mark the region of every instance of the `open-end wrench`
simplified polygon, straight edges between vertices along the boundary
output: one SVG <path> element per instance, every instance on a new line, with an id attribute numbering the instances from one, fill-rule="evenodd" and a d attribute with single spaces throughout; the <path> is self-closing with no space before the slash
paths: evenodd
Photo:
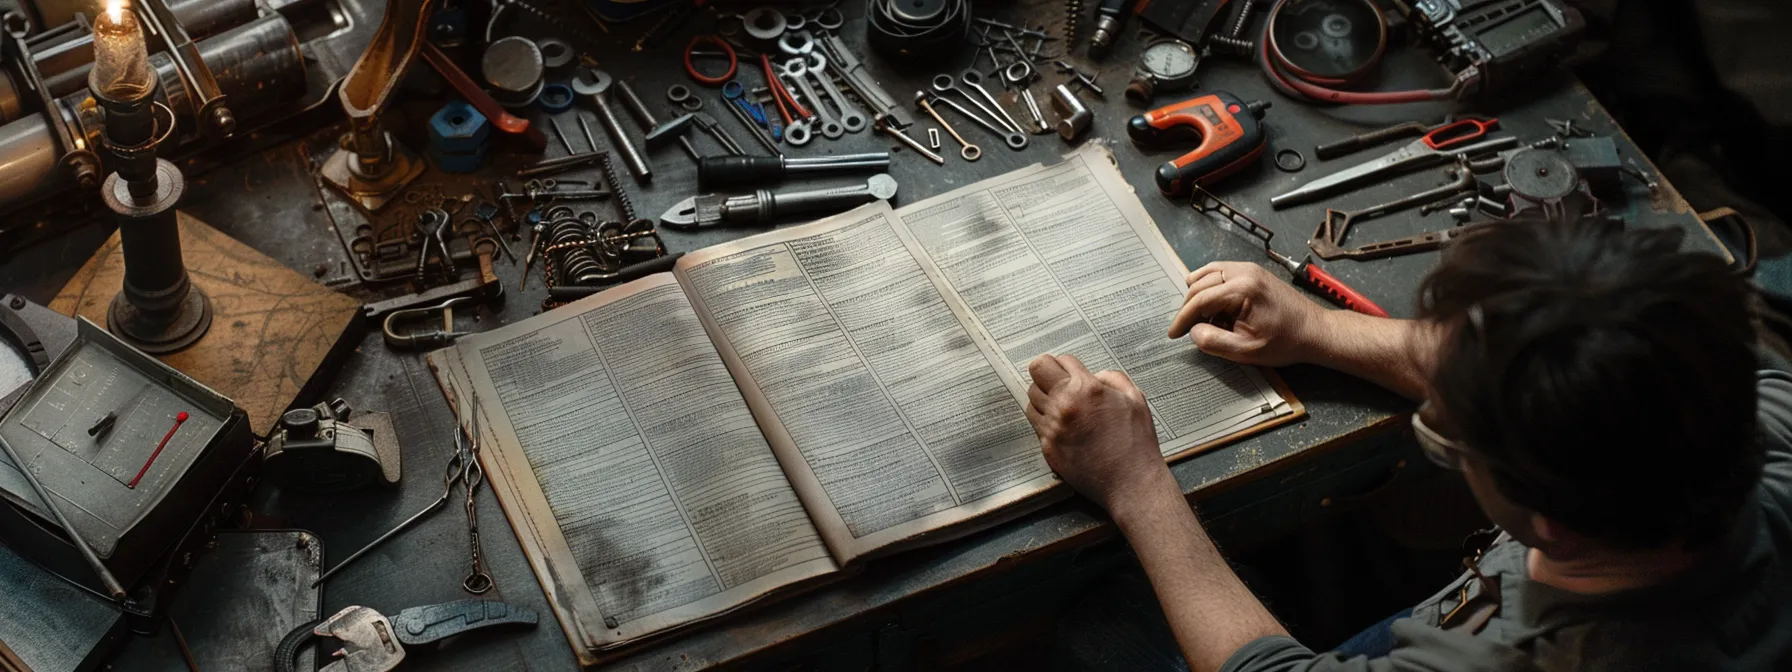
<path id="1" fill-rule="evenodd" d="M 812 67 L 809 72 L 821 86 L 823 91 L 840 112 L 840 121 L 847 132 L 855 133 L 865 129 L 868 123 L 867 118 L 857 110 L 835 84 L 828 70 L 828 61 L 820 52 L 813 52 L 809 58 L 817 67 Z"/>
<path id="2" fill-rule="evenodd" d="M 993 122 L 985 119 L 951 99 L 936 96 L 929 99 L 923 94 L 919 94 L 917 99 L 923 103 L 945 104 L 984 128 L 1002 138 L 1005 144 L 1015 150 L 1025 149 L 1029 143 L 1029 137 L 1023 133 L 1012 132 L 1004 128 L 997 122 Z"/>
<path id="3" fill-rule="evenodd" d="M 845 128 L 822 101 L 804 75 L 807 73 L 807 66 L 801 58 L 788 61 L 783 70 L 783 75 L 789 79 L 801 93 L 808 105 L 815 113 L 820 123 L 820 131 L 823 136 L 833 140 L 844 136 Z"/>
<path id="4" fill-rule="evenodd" d="M 1003 122 L 1013 133 L 1026 133 L 1015 119 L 1001 106 L 994 96 L 981 86 L 982 74 L 973 69 L 967 69 L 960 74 L 963 83 L 979 93 L 1000 116 L 996 121 Z"/>
<path id="5" fill-rule="evenodd" d="M 982 153 L 981 148 L 967 141 L 934 109 L 925 93 L 917 91 L 915 97 L 917 105 L 925 111 L 949 134 L 962 145 L 961 156 L 965 161 L 975 161 L 979 159 Z"/>

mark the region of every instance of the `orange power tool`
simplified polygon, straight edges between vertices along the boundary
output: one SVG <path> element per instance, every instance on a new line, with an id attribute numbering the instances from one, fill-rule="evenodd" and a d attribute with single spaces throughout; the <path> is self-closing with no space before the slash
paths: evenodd
<path id="1" fill-rule="evenodd" d="M 1152 147 L 1180 140 L 1194 139 L 1200 142 L 1194 150 L 1159 167 L 1156 174 L 1158 189 L 1167 196 L 1184 196 L 1197 184 L 1205 186 L 1257 160 L 1265 147 L 1265 135 L 1260 119 L 1271 104 L 1263 101 L 1245 102 L 1228 93 L 1216 92 L 1154 110 L 1130 119 L 1127 131 L 1134 143 L 1143 147 Z"/>

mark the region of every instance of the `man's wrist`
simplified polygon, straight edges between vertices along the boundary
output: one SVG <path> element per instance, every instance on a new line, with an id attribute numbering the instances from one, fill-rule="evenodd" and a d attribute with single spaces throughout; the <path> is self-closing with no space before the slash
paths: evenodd
<path id="1" fill-rule="evenodd" d="M 1157 516 L 1166 502 L 1173 502 L 1182 507 L 1187 503 L 1167 466 L 1153 471 L 1149 477 L 1131 487 L 1123 489 L 1108 501 L 1108 512 L 1123 532 L 1141 521 Z"/>

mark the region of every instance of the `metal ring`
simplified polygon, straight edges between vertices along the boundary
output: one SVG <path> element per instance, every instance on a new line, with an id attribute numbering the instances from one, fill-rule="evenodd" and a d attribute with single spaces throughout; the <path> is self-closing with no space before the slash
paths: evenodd
<path id="1" fill-rule="evenodd" d="M 786 16 L 776 10 L 768 7 L 758 7 L 738 16 L 738 20 L 744 30 L 751 38 L 765 42 L 770 42 L 776 40 L 786 32 L 787 28 Z"/>
<path id="2" fill-rule="evenodd" d="M 784 15 L 785 19 L 785 31 L 803 30 L 807 24 L 807 17 L 799 13 L 793 12 Z"/>
<path id="3" fill-rule="evenodd" d="M 788 56 L 798 56 L 810 54 L 814 49 L 814 38 L 808 31 L 800 30 L 787 30 L 778 41 L 779 50 Z"/>
<path id="4" fill-rule="evenodd" d="M 1289 148 L 1279 150 L 1274 154 L 1276 167 L 1284 172 L 1298 172 L 1306 166 L 1306 158 L 1297 150 Z"/>
<path id="5" fill-rule="evenodd" d="M 692 98 L 692 93 L 689 88 L 681 84 L 675 84 L 667 88 L 667 97 L 670 102 L 681 103 Z"/>
<path id="6" fill-rule="evenodd" d="M 541 94 L 537 100 L 537 104 L 549 113 L 557 113 L 565 111 L 572 107 L 575 99 L 572 89 L 564 84 L 554 83 L 544 86 Z"/>
<path id="7" fill-rule="evenodd" d="M 689 112 L 696 112 L 704 109 L 704 104 L 702 99 L 695 97 L 691 97 L 678 103 L 683 109 Z"/>
<path id="8" fill-rule="evenodd" d="M 829 31 L 836 30 L 842 27 L 844 23 L 844 19 L 842 14 L 836 7 L 829 7 L 818 13 L 814 19 L 814 23 L 821 28 Z"/>

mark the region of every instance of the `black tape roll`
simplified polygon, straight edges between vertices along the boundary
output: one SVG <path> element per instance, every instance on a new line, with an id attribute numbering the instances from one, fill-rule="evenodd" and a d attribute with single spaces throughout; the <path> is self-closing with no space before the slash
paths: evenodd
<path id="1" fill-rule="evenodd" d="M 868 40 L 871 47 L 887 60 L 900 64 L 929 64 L 956 56 L 969 37 L 972 15 L 968 0 L 868 0 L 866 8 Z"/>

